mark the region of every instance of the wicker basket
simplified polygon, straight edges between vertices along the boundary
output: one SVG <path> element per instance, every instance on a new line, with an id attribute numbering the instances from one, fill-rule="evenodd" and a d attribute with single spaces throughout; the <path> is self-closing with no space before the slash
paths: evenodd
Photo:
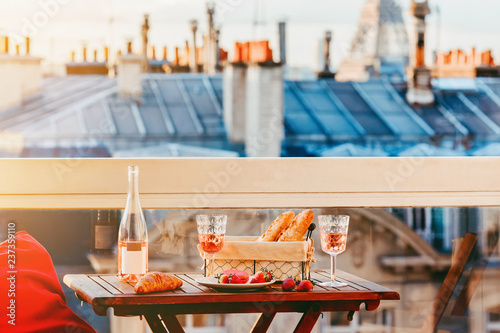
<path id="1" fill-rule="evenodd" d="M 223 251 L 215 254 L 215 262 L 212 268 L 211 255 L 205 253 L 199 248 L 200 254 L 204 261 L 203 274 L 209 277 L 214 269 L 215 275 L 222 273 L 224 270 L 235 269 L 247 272 L 248 274 L 252 275 L 264 268 L 272 272 L 275 280 L 280 281 L 290 277 L 297 280 L 310 279 L 310 263 L 315 261 L 314 256 L 314 249 L 312 239 L 294 242 L 256 242 L 258 237 L 250 236 L 236 237 L 226 236 Z"/>

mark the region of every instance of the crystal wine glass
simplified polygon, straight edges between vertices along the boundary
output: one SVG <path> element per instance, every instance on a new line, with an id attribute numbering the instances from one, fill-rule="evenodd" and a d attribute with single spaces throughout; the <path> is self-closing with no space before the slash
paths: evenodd
<path id="1" fill-rule="evenodd" d="M 216 215 L 196 215 L 198 233 L 199 241 L 201 249 L 206 253 L 210 254 L 212 258 L 212 272 L 211 276 L 214 277 L 214 273 L 215 269 L 214 261 L 215 253 L 220 252 L 224 245 L 224 240 L 227 220 L 227 216 L 222 214 Z"/>
<path id="2" fill-rule="evenodd" d="M 335 281 L 336 271 L 336 256 L 345 251 L 347 238 L 347 234 L 349 222 L 349 216 L 345 215 L 321 215 L 318 217 L 319 221 L 320 234 L 322 250 L 331 256 L 331 281 L 321 283 L 320 286 L 339 287 L 347 286 L 347 284 Z"/>

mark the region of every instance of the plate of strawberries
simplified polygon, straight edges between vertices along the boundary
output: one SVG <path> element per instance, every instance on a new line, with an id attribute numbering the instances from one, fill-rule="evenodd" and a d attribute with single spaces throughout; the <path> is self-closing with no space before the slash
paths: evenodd
<path id="1" fill-rule="evenodd" d="M 246 272 L 238 270 L 226 270 L 216 277 L 207 277 L 194 280 L 198 283 L 205 286 L 219 290 L 234 291 L 250 291 L 259 289 L 275 283 L 271 272 L 266 270 L 262 270 L 251 276 Z"/>

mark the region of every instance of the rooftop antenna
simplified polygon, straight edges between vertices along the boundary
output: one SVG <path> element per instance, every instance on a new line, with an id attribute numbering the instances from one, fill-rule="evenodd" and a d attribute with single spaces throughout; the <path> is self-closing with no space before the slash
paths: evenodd
<path id="1" fill-rule="evenodd" d="M 253 16 L 253 38 L 254 40 L 260 37 L 259 30 L 258 32 L 259 27 L 266 23 L 264 19 L 263 14 L 265 7 L 265 2 L 263 3 L 262 4 L 262 0 L 256 0 L 255 3 Z"/>
<path id="2" fill-rule="evenodd" d="M 436 4 L 435 10 L 436 10 L 437 29 L 436 44 L 436 57 L 439 52 L 440 52 L 441 36 L 441 14 L 439 5 Z M 433 60 L 436 61 L 436 59 Z"/>

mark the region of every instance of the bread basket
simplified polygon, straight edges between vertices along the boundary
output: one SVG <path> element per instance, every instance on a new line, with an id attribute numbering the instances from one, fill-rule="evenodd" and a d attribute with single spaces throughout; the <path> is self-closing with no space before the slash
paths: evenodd
<path id="1" fill-rule="evenodd" d="M 203 272 L 205 276 L 210 276 L 213 271 L 216 275 L 221 273 L 225 270 L 236 269 L 247 272 L 248 274 L 252 275 L 264 268 L 272 272 L 275 280 L 280 281 L 290 277 L 297 280 L 310 279 L 310 263 L 315 261 L 314 256 L 313 240 L 304 238 L 302 241 L 280 242 L 257 242 L 258 237 L 252 236 L 226 236 L 223 249 L 215 255 L 214 267 L 212 267 L 211 255 L 205 253 L 198 247 L 201 256 L 204 261 Z"/>

